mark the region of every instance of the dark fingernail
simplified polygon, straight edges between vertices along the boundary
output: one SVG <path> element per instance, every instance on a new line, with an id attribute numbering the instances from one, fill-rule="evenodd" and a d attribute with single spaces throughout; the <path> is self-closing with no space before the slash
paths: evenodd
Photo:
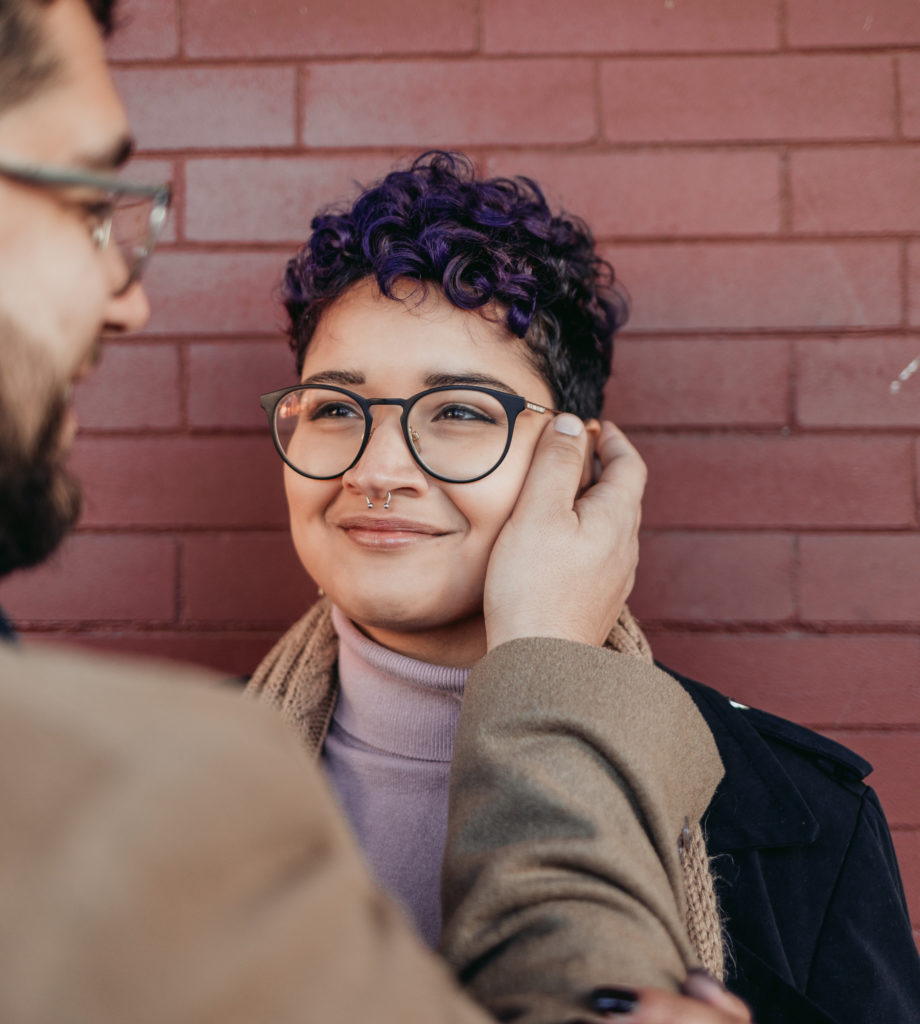
<path id="1" fill-rule="evenodd" d="M 593 991 L 590 998 L 590 1005 L 594 1012 L 628 1014 L 636 1010 L 638 1003 L 638 996 L 633 990 L 619 988 L 600 988 Z"/>

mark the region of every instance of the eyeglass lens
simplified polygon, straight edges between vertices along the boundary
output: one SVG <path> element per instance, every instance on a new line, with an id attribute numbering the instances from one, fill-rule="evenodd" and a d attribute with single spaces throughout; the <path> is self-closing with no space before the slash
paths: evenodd
<path id="1" fill-rule="evenodd" d="M 490 394 L 471 389 L 458 388 L 426 394 L 414 402 L 409 412 L 408 427 L 414 454 L 421 465 L 435 475 L 457 482 L 473 480 L 491 472 L 502 458 L 509 438 L 509 418 L 502 404 Z M 356 459 L 365 435 L 365 417 L 361 406 L 346 395 L 320 387 L 309 387 L 288 394 L 276 405 L 274 427 L 287 461 L 310 477 L 332 478 L 345 472 Z"/>
<path id="2" fill-rule="evenodd" d="M 154 246 L 166 213 L 165 208 L 154 199 L 144 197 L 122 196 L 116 202 L 112 214 L 109 245 L 114 247 L 122 265 L 119 271 L 122 291 L 139 277 L 144 265 Z"/>

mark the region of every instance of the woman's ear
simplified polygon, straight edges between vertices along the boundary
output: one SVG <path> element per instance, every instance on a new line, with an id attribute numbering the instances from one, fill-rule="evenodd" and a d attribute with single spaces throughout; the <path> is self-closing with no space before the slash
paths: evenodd
<path id="1" fill-rule="evenodd" d="M 590 419 L 585 422 L 586 431 L 588 438 L 588 443 L 585 455 L 585 459 L 579 491 L 579 495 L 596 481 L 599 475 L 600 468 L 596 455 L 596 447 L 600 432 L 600 422 L 596 419 Z"/>

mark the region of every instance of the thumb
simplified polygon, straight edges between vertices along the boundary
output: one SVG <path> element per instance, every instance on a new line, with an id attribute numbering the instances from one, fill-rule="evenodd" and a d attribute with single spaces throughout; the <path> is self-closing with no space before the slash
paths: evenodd
<path id="1" fill-rule="evenodd" d="M 584 423 L 575 415 L 561 412 L 546 426 L 535 449 L 530 467 L 515 508 L 539 508 L 545 511 L 571 511 L 581 486 L 588 439 Z"/>

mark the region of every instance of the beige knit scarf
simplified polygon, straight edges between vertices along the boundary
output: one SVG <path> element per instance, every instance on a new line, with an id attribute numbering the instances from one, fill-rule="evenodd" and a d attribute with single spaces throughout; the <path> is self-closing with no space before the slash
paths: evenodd
<path id="1" fill-rule="evenodd" d="M 302 738 L 311 754 L 319 756 L 336 700 L 338 685 L 335 670 L 339 642 L 332 624 L 331 603 L 323 597 L 281 637 L 255 671 L 246 688 L 247 695 L 267 701 L 276 707 Z M 689 936 L 703 966 L 721 981 L 724 975 L 724 959 L 720 920 L 701 825 L 696 822 L 686 826 L 678 841 L 687 899 L 687 927 Z M 627 607 L 623 611 L 605 643 L 608 648 L 652 662 L 652 652 L 647 640 Z"/>

